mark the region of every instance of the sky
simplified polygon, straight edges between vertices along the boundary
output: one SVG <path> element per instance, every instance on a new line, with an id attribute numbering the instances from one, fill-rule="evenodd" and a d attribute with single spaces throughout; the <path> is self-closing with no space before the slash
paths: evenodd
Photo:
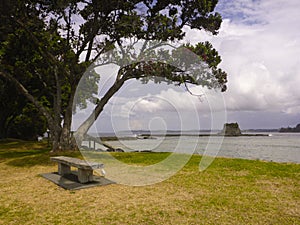
<path id="1" fill-rule="evenodd" d="M 277 128 L 283 126 L 293 126 L 300 122 L 300 93 L 299 89 L 300 81 L 300 30 L 298 29 L 300 22 L 300 16 L 299 11 L 300 5 L 300 1 L 296 0 L 263 0 L 259 1 L 243 0 L 237 0 L 231 1 L 225 0 L 221 0 L 217 8 L 223 18 L 222 26 L 220 30 L 219 35 L 215 36 L 206 35 L 205 33 L 192 30 L 187 30 L 187 38 L 191 43 L 195 43 L 202 39 L 211 41 L 223 59 L 221 66 L 228 74 L 228 90 L 224 95 L 229 121 L 237 121 L 244 128 Z"/>
<path id="2" fill-rule="evenodd" d="M 224 93 L 200 89 L 196 87 L 191 87 L 192 92 L 204 94 L 200 97 L 191 96 L 181 87 L 170 87 L 166 85 L 156 85 L 152 84 L 144 85 L 137 83 L 127 83 L 113 101 L 107 106 L 95 125 L 93 129 L 108 131 L 112 129 L 116 130 L 139 129 L 183 130 L 202 129 L 221 129 L 225 122 L 238 122 L 242 129 L 267 128 L 277 128 L 289 126 L 294 126 L 300 122 L 300 31 L 299 27 L 300 21 L 300 15 L 298 11 L 300 7 L 300 0 L 220 0 L 216 10 L 221 13 L 223 20 L 218 36 L 214 36 L 203 31 L 193 30 L 185 28 L 186 36 L 185 41 L 194 44 L 201 41 L 210 41 L 217 50 L 222 58 L 221 68 L 228 73 L 228 90 Z M 82 110 L 79 114 L 85 114 Z"/>

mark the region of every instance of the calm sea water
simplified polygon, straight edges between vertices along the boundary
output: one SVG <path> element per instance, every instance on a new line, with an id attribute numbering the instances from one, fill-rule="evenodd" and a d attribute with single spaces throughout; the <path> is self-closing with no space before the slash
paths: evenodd
<path id="1" fill-rule="evenodd" d="M 156 137 L 153 139 L 144 139 L 115 141 L 108 142 L 115 147 L 119 147 L 125 150 L 125 151 L 148 150 L 159 152 L 169 152 L 192 153 L 234 158 L 255 159 L 279 162 L 289 162 L 300 163 L 300 133 L 272 133 L 271 136 L 265 136 L 249 137 L 245 136 L 241 137 L 200 137 L 192 136 L 170 137 Z"/>

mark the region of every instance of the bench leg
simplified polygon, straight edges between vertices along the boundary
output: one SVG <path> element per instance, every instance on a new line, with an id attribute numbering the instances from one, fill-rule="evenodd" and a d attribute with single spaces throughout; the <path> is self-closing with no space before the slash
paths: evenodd
<path id="1" fill-rule="evenodd" d="M 80 183 L 85 183 L 93 181 L 93 170 L 80 169 L 79 167 L 78 172 L 78 179 Z"/>
<path id="2" fill-rule="evenodd" d="M 67 165 L 62 163 L 58 163 L 58 174 L 61 175 L 69 174 L 71 173 L 71 169 L 70 166 Z"/>

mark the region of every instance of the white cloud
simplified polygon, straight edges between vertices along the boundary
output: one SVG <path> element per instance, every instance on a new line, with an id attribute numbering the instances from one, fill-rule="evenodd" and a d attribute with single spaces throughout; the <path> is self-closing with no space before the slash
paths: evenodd
<path id="1" fill-rule="evenodd" d="M 151 83 L 146 85 L 141 85 L 137 80 L 135 85 L 130 85 L 126 87 L 116 96 L 112 100 L 103 113 L 108 112 L 107 116 L 112 121 L 115 130 L 134 129 L 148 129 L 151 124 L 153 129 L 160 129 L 158 125 L 163 125 L 158 122 L 154 123 L 153 121 L 164 121 L 166 129 L 180 129 L 184 130 L 195 129 L 206 129 L 212 126 L 218 129 L 222 127 L 226 116 L 224 101 L 221 93 L 216 94 L 215 90 L 209 90 L 203 89 L 203 96 L 199 98 L 190 94 L 181 87 L 176 87 L 168 85 L 159 85 Z M 140 95 L 124 96 L 131 92 L 131 90 L 138 90 Z M 199 87 L 190 87 L 190 91 L 194 93 L 199 93 Z M 152 87 L 153 89 L 151 94 L 147 93 L 146 87 Z"/>
<path id="2" fill-rule="evenodd" d="M 223 60 L 221 67 L 228 72 L 228 91 L 224 94 L 227 106 L 227 110 L 238 111 L 274 111 L 290 113 L 299 113 L 300 97 L 299 85 L 300 81 L 300 31 L 298 28 L 300 21 L 300 14 L 297 12 L 300 7 L 300 1 L 296 0 L 286 1 L 281 0 L 247 1 L 243 0 L 231 1 L 222 0 L 220 3 L 219 9 L 224 16 L 229 18 L 224 20 L 218 36 L 206 35 L 203 31 L 187 30 L 187 40 L 194 44 L 199 41 L 210 40 L 219 52 Z"/>

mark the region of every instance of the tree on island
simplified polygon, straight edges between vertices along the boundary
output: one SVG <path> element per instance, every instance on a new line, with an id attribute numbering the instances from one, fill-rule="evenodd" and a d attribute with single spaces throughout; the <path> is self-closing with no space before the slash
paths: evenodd
<path id="1" fill-rule="evenodd" d="M 150 0 L 142 1 L 88 0 L 84 1 L 72 0 L 61 1 L 33 0 L 18 1 L 6 0 L 0 11 L 1 26 L 0 31 L 1 44 L 0 49 L 0 79 L 13 84 L 20 94 L 33 104 L 40 114 L 46 119 L 52 140 L 52 151 L 69 150 L 75 148 L 71 135 L 71 128 L 74 98 L 77 87 L 85 71 L 102 54 L 109 50 L 117 48 L 121 49 L 126 41 L 130 39 L 149 41 L 175 41 L 182 40 L 185 35 L 183 28 L 187 26 L 193 29 L 202 29 L 216 35 L 222 21 L 221 15 L 214 11 L 218 0 L 182 1 L 164 1 Z M 226 91 L 227 74 L 216 66 L 222 61 L 217 52 L 210 43 L 206 42 L 192 46 L 188 44 L 184 46 L 199 56 L 199 61 L 204 61 L 211 71 L 211 76 L 205 80 L 201 74 L 194 74 L 190 75 L 168 65 L 156 62 L 139 62 L 139 65 L 130 65 L 119 69 L 118 75 L 114 83 L 107 93 L 100 99 L 95 99 L 92 94 L 97 94 L 97 82 L 100 76 L 90 76 L 85 78 L 89 88 L 81 96 L 83 100 L 79 103 L 81 108 L 87 106 L 86 98 L 95 104 L 95 114 L 97 118 L 109 100 L 123 85 L 128 79 L 139 79 L 144 81 L 160 79 L 179 85 L 188 83 Z M 83 133 L 87 131 L 92 124 L 86 120 L 79 129 Z"/>

